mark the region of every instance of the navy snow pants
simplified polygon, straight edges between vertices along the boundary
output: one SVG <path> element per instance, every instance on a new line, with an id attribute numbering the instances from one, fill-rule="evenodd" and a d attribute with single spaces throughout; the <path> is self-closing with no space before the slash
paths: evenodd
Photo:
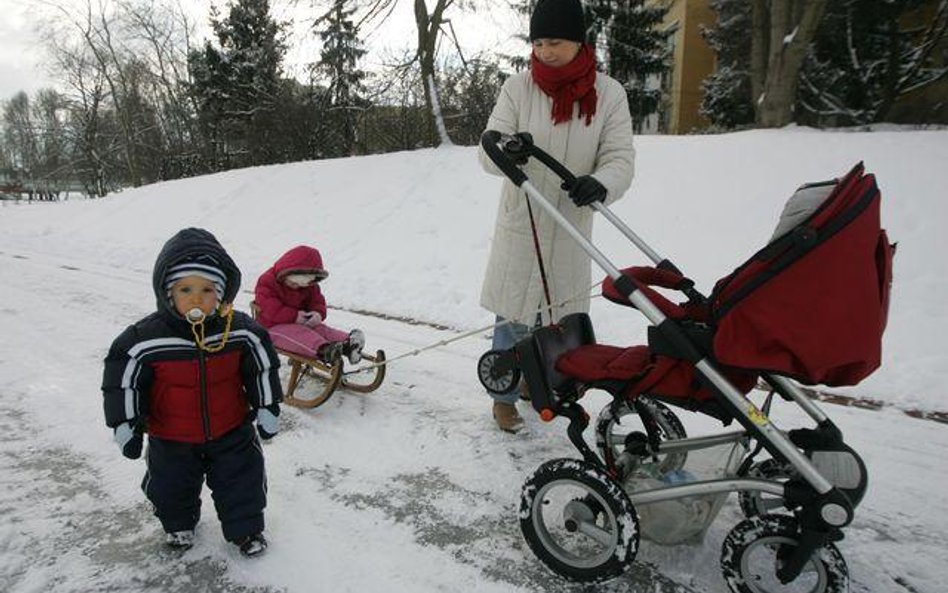
<path id="1" fill-rule="evenodd" d="M 147 469 L 141 488 L 154 507 L 154 512 L 166 532 L 193 530 L 200 517 L 202 485 L 206 477 L 225 539 L 232 541 L 263 531 L 267 484 L 262 449 L 252 424 L 245 423 L 218 439 L 202 444 L 183 443 L 149 436 L 146 455 Z"/>

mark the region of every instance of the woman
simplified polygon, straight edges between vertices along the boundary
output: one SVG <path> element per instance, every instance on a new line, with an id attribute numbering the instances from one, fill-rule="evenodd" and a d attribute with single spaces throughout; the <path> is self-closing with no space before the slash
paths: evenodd
<path id="1" fill-rule="evenodd" d="M 533 45 L 530 70 L 510 77 L 503 86 L 486 128 L 509 134 L 529 132 L 534 142 L 578 176 L 568 193 L 560 188 L 560 178 L 534 159 L 523 167 L 535 187 L 587 238 L 591 237 L 593 210 L 585 206 L 597 201 L 610 203 L 620 198 L 629 188 L 633 174 L 632 124 L 626 94 L 619 82 L 597 71 L 593 47 L 585 43 L 586 31 L 583 8 L 579 0 L 540 0 L 530 19 L 530 40 Z M 531 326 L 550 321 L 532 230 L 535 225 L 555 320 L 571 312 L 588 312 L 591 263 L 587 253 L 540 208 L 532 208 L 532 224 L 525 194 L 508 180 L 504 181 L 480 305 L 496 314 L 498 322 L 510 321 L 494 330 L 493 349 L 507 349 L 529 333 Z M 516 433 L 524 426 L 515 405 L 519 392 L 501 396 L 493 395 L 492 413 L 500 429 Z M 481 149 L 480 160 L 486 172 L 502 175 Z"/>

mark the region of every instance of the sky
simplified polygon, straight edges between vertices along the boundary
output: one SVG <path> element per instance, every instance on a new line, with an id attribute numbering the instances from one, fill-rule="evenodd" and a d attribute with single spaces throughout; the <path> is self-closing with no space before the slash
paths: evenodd
<path id="1" fill-rule="evenodd" d="M 245 169 L 131 189 L 100 199 L 39 203 L 0 201 L 0 328 L 0 592 L 17 593 L 232 591 L 307 593 L 317 590 L 462 593 L 586 592 L 547 571 L 525 543 L 517 523 L 521 488 L 542 463 L 576 456 L 561 418 L 545 424 L 522 402 L 526 430 L 513 437 L 494 428 L 489 401 L 474 376 L 477 359 L 488 347 L 492 316 L 477 305 L 501 182 L 481 171 L 472 147 L 454 147 Z M 790 127 L 722 135 L 637 137 L 636 177 L 628 194 L 613 207 L 619 217 L 706 290 L 766 242 L 787 197 L 802 183 L 842 175 L 860 159 L 879 180 L 883 225 L 898 244 L 889 325 L 883 341 L 883 367 L 847 393 L 887 403 L 878 411 L 820 403 L 868 465 L 869 489 L 839 547 L 849 568 L 853 593 L 941 593 L 947 580 L 948 518 L 946 424 L 910 417 L 906 409 L 945 410 L 944 386 L 948 380 L 945 239 L 948 131 L 824 132 Z M 340 328 L 362 328 L 370 350 L 383 349 L 392 362 L 381 388 L 366 396 L 339 391 L 323 406 L 309 411 L 283 406 L 280 435 L 265 445 L 269 486 L 266 556 L 248 562 L 222 539 L 207 490 L 195 548 L 178 555 L 163 549 L 161 531 L 139 488 L 145 462 L 122 459 L 102 421 L 101 362 L 113 337 L 154 308 L 150 271 L 163 241 L 188 224 L 213 231 L 244 272 L 237 307 L 246 311 L 255 279 L 287 249 L 303 242 L 320 248 L 330 276 L 322 286 L 332 308 L 326 321 Z M 667 547 L 644 539 L 636 562 L 625 576 L 594 589 L 607 593 L 725 593 L 719 562 L 722 540 L 743 518 L 733 495 L 698 543 Z M 624 346 L 644 343 L 645 321 L 636 311 L 594 298 L 590 315 L 600 343 Z M 599 218 L 594 243 L 618 266 L 641 265 L 646 259 Z M 782 430 L 813 425 L 793 405 L 777 400 L 770 420 Z M 734 430 L 697 413 L 676 411 L 690 436 Z M 685 470 L 697 477 L 729 449 L 688 456 Z M 609 406 L 606 394 L 591 390 L 580 402 L 593 417 Z"/>
<path id="2" fill-rule="evenodd" d="M 32 92 L 54 83 L 45 66 L 42 50 L 37 48 L 35 28 L 39 17 L 49 10 L 43 4 L 62 3 L 85 7 L 85 0 L 0 0 L 0 100 L 5 100 L 20 90 Z M 526 46 L 510 38 L 520 25 L 516 16 L 499 5 L 487 10 L 461 13 L 455 10 L 454 29 L 461 46 L 467 54 L 500 47 L 515 53 Z M 411 1 L 401 0 L 387 21 L 366 28 L 364 38 L 368 52 L 361 65 L 368 70 L 376 70 L 393 55 L 400 55 L 403 49 L 413 44 L 416 35 Z M 309 32 L 307 23 L 316 12 L 312 7 L 312 0 L 271 0 L 271 14 L 278 20 L 291 23 L 288 38 L 289 48 L 285 66 L 289 74 L 302 77 L 307 63 L 319 52 L 320 42 Z M 181 4 L 200 25 L 198 36 L 210 36 L 210 28 L 206 25 L 211 4 L 226 7 L 226 0 L 182 0 Z"/>

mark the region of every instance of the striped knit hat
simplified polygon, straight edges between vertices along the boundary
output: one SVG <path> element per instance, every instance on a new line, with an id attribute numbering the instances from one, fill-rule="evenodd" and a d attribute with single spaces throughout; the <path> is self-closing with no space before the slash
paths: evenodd
<path id="1" fill-rule="evenodd" d="M 169 267 L 164 279 L 164 287 L 170 300 L 171 298 L 171 289 L 178 280 L 188 276 L 198 276 L 213 282 L 217 293 L 218 302 L 222 302 L 226 285 L 226 276 L 217 259 L 209 255 L 194 255 L 181 260 Z"/>

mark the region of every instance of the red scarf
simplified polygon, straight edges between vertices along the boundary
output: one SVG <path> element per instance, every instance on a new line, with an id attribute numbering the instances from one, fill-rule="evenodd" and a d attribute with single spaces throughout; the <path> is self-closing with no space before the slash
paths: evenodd
<path id="1" fill-rule="evenodd" d="M 552 117 L 554 121 L 554 125 L 572 120 L 573 114 L 573 103 L 579 101 L 579 115 L 585 118 L 585 124 L 589 125 L 596 111 L 597 95 L 595 86 L 596 72 L 596 63 L 594 53 L 588 44 L 583 44 L 577 56 L 567 65 L 560 67 L 552 67 L 544 64 L 538 60 L 535 54 L 531 54 L 531 72 L 533 81 L 549 96 L 553 99 Z"/>

